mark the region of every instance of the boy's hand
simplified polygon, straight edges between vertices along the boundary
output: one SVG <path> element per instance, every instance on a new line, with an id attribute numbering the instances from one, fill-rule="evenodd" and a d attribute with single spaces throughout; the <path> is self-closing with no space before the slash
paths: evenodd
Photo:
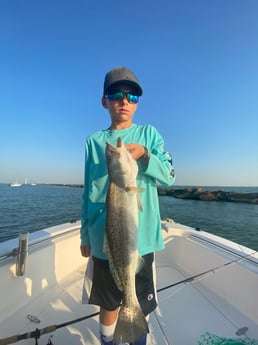
<path id="1" fill-rule="evenodd" d="M 138 144 L 134 143 L 130 144 L 126 144 L 125 146 L 127 150 L 129 150 L 132 156 L 135 160 L 137 160 L 143 156 L 145 152 L 145 148 L 142 146 Z"/>
<path id="2" fill-rule="evenodd" d="M 81 255 L 84 257 L 89 257 L 91 254 L 91 246 L 89 245 L 84 245 L 86 246 L 82 246 L 80 247 L 81 253 Z"/>

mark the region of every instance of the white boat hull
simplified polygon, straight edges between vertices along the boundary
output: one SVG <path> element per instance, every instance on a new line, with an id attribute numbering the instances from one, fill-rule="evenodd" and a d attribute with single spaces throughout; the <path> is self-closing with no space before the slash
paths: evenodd
<path id="1" fill-rule="evenodd" d="M 166 249 L 156 254 L 157 284 L 159 306 L 150 318 L 150 333 L 147 344 L 159 344 L 196 345 L 202 334 L 206 332 L 229 338 L 239 338 L 239 333 L 244 333 L 243 337 L 258 339 L 258 255 L 253 250 L 202 231 L 196 231 L 191 228 L 171 222 L 163 222 Z M 33 331 L 37 328 L 43 330 L 48 326 L 49 333 L 40 336 L 39 343 L 46 345 L 50 336 L 54 344 L 70 345 L 89 344 L 99 344 L 98 335 L 98 316 L 62 327 L 62 324 L 98 312 L 97 307 L 82 303 L 85 292 L 84 285 L 87 259 L 81 257 L 79 248 L 80 244 L 79 232 L 80 222 L 73 224 L 67 224 L 30 234 L 30 245 L 25 276 L 16 277 L 16 259 L 12 257 L 2 258 L 17 247 L 17 241 L 13 240 L 0 244 L 0 274 L 1 278 L 0 291 L 1 300 L 0 311 L 0 345 L 4 344 L 3 339 Z M 35 344 L 35 339 L 20 340 L 18 344 Z M 36 319 L 29 320 L 27 315 L 32 315 Z M 39 319 L 40 323 L 32 322 Z"/>

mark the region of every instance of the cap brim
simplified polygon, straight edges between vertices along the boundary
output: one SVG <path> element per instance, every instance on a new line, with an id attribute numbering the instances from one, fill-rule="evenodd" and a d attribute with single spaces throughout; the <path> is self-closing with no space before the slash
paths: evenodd
<path id="1" fill-rule="evenodd" d="M 128 85 L 133 88 L 133 89 L 136 93 L 137 96 L 142 96 L 143 92 L 143 91 L 139 84 L 136 83 L 132 81 L 128 80 L 129 81 L 125 80 L 127 81 L 123 80 L 119 80 L 121 81 L 117 81 L 110 85 L 109 86 L 105 91 L 106 94 L 107 90 L 115 87 L 118 85 Z"/>

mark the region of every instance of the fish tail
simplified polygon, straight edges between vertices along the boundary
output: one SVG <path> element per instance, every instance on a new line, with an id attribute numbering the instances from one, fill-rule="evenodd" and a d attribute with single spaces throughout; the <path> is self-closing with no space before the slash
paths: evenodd
<path id="1" fill-rule="evenodd" d="M 137 305 L 131 307 L 125 306 L 121 306 L 118 316 L 118 318 L 115 330 L 113 339 L 115 344 L 128 343 L 133 343 L 143 335 L 148 333 L 149 331 L 148 325 L 144 315 L 138 303 Z"/>

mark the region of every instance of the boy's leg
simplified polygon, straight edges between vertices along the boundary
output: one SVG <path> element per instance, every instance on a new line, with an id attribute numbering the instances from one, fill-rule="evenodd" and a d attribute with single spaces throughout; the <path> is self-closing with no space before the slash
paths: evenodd
<path id="1" fill-rule="evenodd" d="M 111 273 L 109 269 L 109 265 L 108 261 L 100 259 L 93 257 L 93 274 L 92 287 L 89 302 L 91 304 L 100 305 L 99 329 L 100 333 L 101 345 L 113 345 L 113 336 L 120 304 L 122 297 L 122 293 L 117 287 L 114 281 Z"/>
<path id="2" fill-rule="evenodd" d="M 113 345 L 113 338 L 116 322 L 118 312 L 119 308 L 118 308 L 113 311 L 108 311 L 102 308 L 100 308 L 100 315 L 99 319 L 100 327 L 100 335 L 101 345 Z"/>
<path id="3" fill-rule="evenodd" d="M 100 313 L 100 330 L 102 345 L 112 345 L 114 341 L 112 341 L 116 323 L 119 307 L 122 297 L 122 293 L 118 289 L 114 281 L 110 271 L 108 261 L 93 258 L 94 265 L 93 274 L 93 284 L 89 303 L 95 304 L 101 306 Z M 155 289 L 153 281 L 153 273 L 152 269 L 153 259 L 153 254 L 148 254 L 143 257 L 145 262 L 144 266 L 136 276 L 136 291 L 140 304 L 145 315 L 147 315 L 155 309 L 157 304 L 155 297 Z M 146 335 L 145 335 L 132 344 L 136 345 L 146 345 Z"/>
<path id="4" fill-rule="evenodd" d="M 106 326 L 109 326 L 115 323 L 117 318 L 119 308 L 116 309 L 112 311 L 105 310 L 105 309 L 101 307 L 100 310 L 100 314 L 99 319 L 102 324 Z"/>

